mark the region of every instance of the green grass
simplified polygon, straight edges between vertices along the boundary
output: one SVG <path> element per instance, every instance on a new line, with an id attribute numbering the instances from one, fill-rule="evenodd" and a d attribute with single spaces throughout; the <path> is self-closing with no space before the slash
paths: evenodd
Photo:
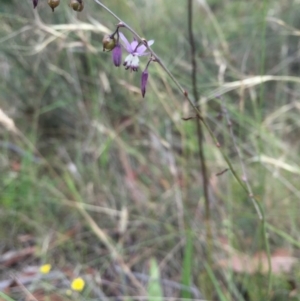
<path id="1" fill-rule="evenodd" d="M 149 275 L 150 273 L 150 279 L 149 281 L 147 290 L 149 298 L 149 301 L 162 301 L 163 299 L 163 294 L 162 289 L 160 283 L 160 276 L 159 267 L 155 259 L 151 259 L 150 264 Z"/>
<path id="2" fill-rule="evenodd" d="M 21 234 L 31 234 L 39 251 L 34 258 L 25 259 L 14 267 L 0 268 L 0 282 L 12 270 L 19 271 L 26 266 L 50 262 L 56 270 L 62 271 L 67 265 L 75 274 L 86 276 L 90 267 L 95 275 L 105 280 L 100 286 L 105 297 L 126 296 L 131 300 L 141 294 L 159 298 L 170 297 L 196 298 L 190 291 L 181 291 L 180 285 L 195 285 L 204 296 L 212 284 L 214 300 L 246 300 L 239 291 L 241 286 L 248 291 L 250 300 L 267 300 L 268 275 L 237 273 L 229 268 L 217 266 L 220 259 L 230 256 L 225 245 L 250 256 L 267 251 L 262 239 L 260 222 L 250 199 L 230 172 L 217 176 L 227 165 L 209 134 L 205 131 L 205 151 L 210 180 L 211 208 L 213 239 L 213 267 L 208 264 L 206 257 L 204 198 L 198 155 L 195 123 L 180 118 L 193 116 L 193 112 L 173 83 L 156 63 L 150 65 L 147 93 L 144 100 L 139 93 L 140 75 L 113 66 L 110 53 L 102 53 L 102 37 L 106 28 L 113 32 L 116 21 L 91 0 L 81 14 L 72 13 L 64 0 L 53 15 L 45 1 L 40 1 L 38 12 L 45 27 L 41 28 L 35 23 L 31 1 L 2 1 L 0 14 L 0 107 L 15 123 L 22 135 L 17 135 L 0 126 L 0 227 L 1 253 L 26 247 L 18 238 Z M 213 0 L 205 7 L 194 1 L 195 27 L 198 67 L 198 83 L 204 115 L 213 132 L 238 175 L 243 176 L 242 168 L 221 107 L 224 100 L 252 190 L 264 210 L 271 253 L 279 249 L 288 250 L 292 256 L 299 256 L 300 205 L 299 166 L 299 64 L 297 60 L 298 38 L 295 33 L 300 27 L 298 17 L 300 8 L 296 1 L 275 0 L 255 1 L 223 1 Z M 142 36 L 155 40 L 153 48 L 185 89 L 191 92 L 190 44 L 188 40 L 186 2 L 181 0 L 125 0 L 102 1 Z M 294 300 L 288 283 L 299 281 L 299 266 L 286 273 L 273 276 L 271 301 L 284 295 L 285 300 Z M 148 275 L 150 258 L 154 258 L 149 275 L 178 282 L 178 289 L 154 282 L 148 286 L 136 275 L 140 273 Z M 241 82 L 231 89 L 227 84 L 260 75 L 273 77 L 268 81 L 247 86 Z M 95 24 L 95 20 L 104 27 L 70 30 L 54 27 L 60 24 Z M 97 285 L 93 277 L 90 290 L 81 299 L 88 300 L 99 297 L 94 289 Z M 224 84 L 219 82 L 220 62 L 225 66 Z M 6 146 L 8 142 L 22 150 L 22 155 Z M 135 285 L 125 267 L 144 289 Z M 32 156 L 43 157 L 40 163 L 34 161 Z M 146 59 L 141 58 L 141 70 L 146 65 Z M 113 250 L 119 255 L 118 260 L 111 257 Z M 18 301 L 19 294 L 11 294 L 11 298 Z M 53 39 L 39 51 L 39 46 Z M 60 38 L 53 38 L 56 33 L 63 34 Z"/>

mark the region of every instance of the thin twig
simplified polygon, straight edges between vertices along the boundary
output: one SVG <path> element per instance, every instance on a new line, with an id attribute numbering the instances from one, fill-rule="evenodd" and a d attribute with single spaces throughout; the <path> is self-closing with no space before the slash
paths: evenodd
<path id="1" fill-rule="evenodd" d="M 81 214 L 87 222 L 93 231 L 110 252 L 111 257 L 118 263 L 121 268 L 123 272 L 140 291 L 141 293 L 146 294 L 146 292 L 144 288 L 141 284 L 132 273 L 128 266 L 125 264 L 122 258 L 119 253 L 103 230 L 98 226 L 94 220 L 86 211 L 83 207 L 81 207 L 79 202 L 74 202 L 77 206 L 77 208 Z"/>

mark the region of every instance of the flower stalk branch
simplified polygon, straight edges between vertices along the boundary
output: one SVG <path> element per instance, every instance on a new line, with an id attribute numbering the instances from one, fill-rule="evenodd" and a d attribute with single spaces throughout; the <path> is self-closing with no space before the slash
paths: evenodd
<path id="1" fill-rule="evenodd" d="M 120 22 L 118 26 L 126 28 L 129 31 L 135 36 L 137 40 L 143 43 L 151 54 L 153 61 L 157 62 L 170 78 L 188 101 L 194 110 L 197 118 L 199 118 L 208 132 L 215 144 L 219 149 L 222 156 L 229 168 L 234 177 L 242 188 L 247 194 L 255 203 L 255 209 L 259 217 L 260 221 L 265 221 L 264 213 L 262 207 L 256 197 L 252 195 L 248 190 L 246 186 L 233 167 L 228 157 L 218 141 L 212 130 L 206 121 L 201 114 L 195 103 L 191 99 L 188 93 L 181 85 L 161 60 L 157 54 L 152 50 L 146 41 L 135 32 L 129 25 L 124 22 L 114 13 L 99 0 L 93 0 L 109 13 L 116 19 Z"/>

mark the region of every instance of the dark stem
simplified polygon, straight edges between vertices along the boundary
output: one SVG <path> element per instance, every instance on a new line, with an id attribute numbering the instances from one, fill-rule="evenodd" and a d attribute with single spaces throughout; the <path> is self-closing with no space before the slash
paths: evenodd
<path id="1" fill-rule="evenodd" d="M 196 104 L 199 106 L 199 95 L 197 87 L 197 67 L 196 52 L 196 48 L 193 30 L 193 11 L 192 13 L 193 7 L 192 0 L 188 0 L 188 29 L 189 39 L 191 54 L 192 74 L 191 77 L 192 77 L 192 81 L 193 95 L 195 99 Z"/>
<path id="2" fill-rule="evenodd" d="M 116 30 L 109 36 L 112 40 L 114 37 L 116 33 L 117 35 L 117 43 L 119 43 L 119 27 L 117 26 Z"/>
<path id="3" fill-rule="evenodd" d="M 209 180 L 206 162 L 204 150 L 204 138 L 203 127 L 200 115 L 199 118 L 196 118 L 197 134 L 200 165 L 202 176 L 202 182 L 204 195 L 205 205 L 205 213 L 206 235 L 206 244 L 207 242 L 206 250 L 207 262 L 210 267 L 212 267 L 212 244 L 211 221 L 210 205 L 209 192 Z M 197 69 L 196 48 L 193 30 L 193 0 L 188 0 L 188 30 L 191 55 L 192 74 L 191 74 L 193 93 L 194 100 L 197 108 L 200 113 L 201 111 L 199 100 L 199 93 L 197 87 Z M 211 289 L 206 290 L 208 294 L 207 298 L 211 300 Z M 209 285 L 206 287 L 209 288 Z"/>

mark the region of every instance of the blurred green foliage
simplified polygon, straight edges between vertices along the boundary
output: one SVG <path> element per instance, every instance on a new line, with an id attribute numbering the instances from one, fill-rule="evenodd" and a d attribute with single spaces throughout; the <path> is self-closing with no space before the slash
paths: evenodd
<path id="1" fill-rule="evenodd" d="M 231 246 L 250 255 L 263 250 L 257 215 L 248 197 L 229 172 L 215 176 L 227 167 L 210 137 L 206 133 L 205 150 L 211 185 L 210 189 L 216 267 L 205 267 L 205 235 L 203 191 L 198 156 L 195 123 L 180 119 L 194 115 L 183 97 L 157 64 L 151 64 L 146 98 L 142 98 L 139 91 L 140 75 L 113 66 L 110 53 L 103 53 L 101 43 L 106 27 L 111 33 L 115 28 L 116 20 L 91 0 L 86 1 L 84 12 L 78 14 L 70 10 L 65 0 L 53 14 L 45 1 L 40 0 L 37 10 L 33 11 L 31 1 L 2 1 L 0 11 L 0 106 L 14 121 L 22 136 L 9 133 L 4 127 L 0 128 L 1 142 L 10 142 L 23 152 L 14 151 L 5 144 L 0 145 L 0 198 L 1 214 L 0 225 L 1 251 L 22 247 L 16 235 L 28 233 L 35 235 L 37 244 L 41 245 L 49 232 L 62 233 L 79 227 L 72 239 L 44 252 L 51 262 L 62 266 L 68 263 L 92 266 L 104 275 L 110 269 L 109 254 L 102 243 L 95 240 L 94 235 L 71 202 L 78 202 L 113 210 L 107 213 L 88 206 L 89 213 L 121 251 L 125 262 L 133 260 L 132 269 L 141 272 L 151 255 L 157 259 L 152 262 L 152 272 L 160 261 L 164 261 L 160 276 L 180 281 L 182 270 L 189 272 L 182 275 L 184 284 L 194 278 L 202 292 L 205 277 L 218 286 L 216 295 L 225 300 L 236 297 L 225 284 L 228 278 L 233 285 L 239 281 L 249 290 L 252 300 L 261 300 L 265 295 L 264 276 L 236 275 L 229 269 L 222 269 L 217 265 L 218 257 L 225 253 L 221 242 L 225 237 Z M 268 223 L 297 240 L 299 236 L 299 165 L 299 50 L 300 6 L 297 0 L 232 1 L 226 0 L 195 1 L 194 7 L 198 70 L 198 88 L 201 94 L 202 109 L 210 125 L 240 176 L 244 176 L 222 108 L 224 101 L 232 123 L 234 135 L 243 155 L 250 185 L 264 208 Z M 103 2 L 142 36 L 155 40 L 153 48 L 186 90 L 192 91 L 191 79 L 190 46 L 188 41 L 186 3 L 182 0 L 111 0 Z M 176 249 L 181 238 L 180 219 L 194 234 L 194 256 L 184 257 L 183 250 L 193 250 L 191 245 Z M 272 251 L 282 247 L 298 255 L 298 249 L 282 236 L 270 231 L 269 236 Z M 274 297 L 277 290 L 284 290 L 289 280 L 300 278 L 291 270 L 283 279 L 275 277 Z M 247 85 L 239 81 L 265 75 L 274 77 L 262 84 Z M 120 212 L 124 207 L 128 210 L 129 216 L 124 232 L 120 231 L 120 215 L 110 212 Z M 238 82 L 231 90 L 226 83 Z M 141 59 L 141 70 L 148 60 Z M 44 158 L 43 162 L 35 162 L 33 158 Z M 77 29 L 69 29 L 69 25 L 77 25 Z M 223 75 L 221 67 L 227 67 Z"/>

